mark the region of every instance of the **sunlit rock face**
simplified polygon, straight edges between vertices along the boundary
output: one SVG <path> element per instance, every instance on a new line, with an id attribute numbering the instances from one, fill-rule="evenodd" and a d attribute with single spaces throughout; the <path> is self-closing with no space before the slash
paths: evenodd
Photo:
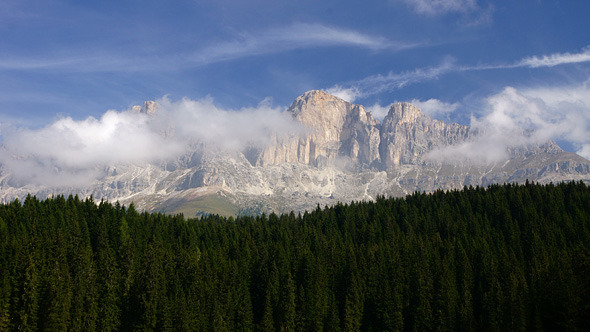
<path id="1" fill-rule="evenodd" d="M 265 149 L 259 154 L 256 165 L 278 165 L 284 163 L 301 163 L 316 166 L 322 166 L 333 162 L 339 157 L 346 157 L 355 162 L 362 164 L 371 164 L 379 161 L 379 123 L 360 105 L 355 105 L 322 91 L 310 91 L 296 99 L 287 111 L 308 129 L 304 134 L 296 136 L 277 138 Z"/>
<path id="2" fill-rule="evenodd" d="M 471 185 L 486 186 L 493 183 L 536 181 L 543 183 L 576 180 L 590 181 L 590 162 L 574 153 L 564 152 L 554 141 L 508 147 L 503 158 L 491 161 L 455 159 L 452 150 L 477 139 L 478 133 L 466 126 L 431 119 L 410 103 L 397 103 L 392 105 L 381 124 L 363 106 L 350 103 L 322 91 L 309 91 L 296 99 L 286 111 L 303 129 L 285 133 L 274 133 L 267 145 L 248 148 L 241 151 L 212 148 L 203 143 L 190 144 L 181 156 L 156 163 L 114 165 L 96 171 L 99 175 L 95 181 L 84 187 L 59 188 L 19 183 L 4 168 L 0 174 L 0 198 L 4 202 L 24 197 L 29 193 L 42 197 L 58 194 L 77 194 L 83 197 L 92 195 L 95 200 L 105 199 L 126 204 L 133 202 L 138 209 L 171 213 L 181 212 L 190 217 L 200 212 L 217 213 L 225 208 L 232 213 L 286 212 L 310 210 L 323 205 L 362 200 L 372 200 L 379 195 L 400 196 L 417 191 L 429 192 L 439 189 L 458 189 Z M 157 103 L 147 102 L 131 110 L 151 116 L 157 115 L 159 108 Z M 432 158 L 435 151 L 452 151 L 443 158 Z M 162 130 L 161 135 L 171 135 L 172 129 Z"/>
<path id="3" fill-rule="evenodd" d="M 431 119 L 410 103 L 397 103 L 392 105 L 388 114 L 381 125 L 362 105 L 355 105 L 321 91 L 310 91 L 295 100 L 288 110 L 298 121 L 308 128 L 308 132 L 303 135 L 273 140 L 271 145 L 261 152 L 257 160 L 257 165 L 276 165 L 284 163 L 301 163 L 316 166 L 320 166 L 333 163 L 340 158 L 358 165 L 379 170 L 388 170 L 400 165 L 415 165 L 422 164 L 426 153 L 434 148 L 466 140 L 469 136 L 469 127 L 456 124 L 449 124 Z"/>

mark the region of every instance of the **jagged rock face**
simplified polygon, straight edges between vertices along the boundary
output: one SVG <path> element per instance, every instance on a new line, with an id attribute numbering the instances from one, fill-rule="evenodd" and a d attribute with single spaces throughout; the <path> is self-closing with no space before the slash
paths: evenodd
<path id="1" fill-rule="evenodd" d="M 410 164 L 417 165 L 423 163 L 423 159 L 425 154 L 435 148 L 464 141 L 469 138 L 469 127 L 456 124 L 446 124 L 440 121 L 432 120 L 413 105 L 408 103 L 395 103 L 390 109 L 382 124 L 381 131 L 379 151 L 384 169 L 392 169 L 403 164 Z"/>
<path id="2" fill-rule="evenodd" d="M 296 119 L 308 128 L 307 134 L 288 138 L 275 138 L 271 145 L 260 154 L 256 165 L 278 165 L 284 163 L 301 163 L 316 166 L 329 164 L 338 158 L 345 158 L 357 164 L 367 167 L 382 170 L 392 169 L 400 165 L 408 164 L 417 165 L 422 164 L 425 153 L 437 147 L 453 144 L 466 140 L 469 136 L 469 127 L 456 124 L 449 124 L 431 119 L 410 103 L 395 103 L 381 125 L 362 105 L 355 105 L 321 91 L 310 91 L 295 100 L 288 110 Z"/>
<path id="3" fill-rule="evenodd" d="M 565 152 L 553 142 L 531 146 L 509 148 L 507 152 L 510 157 L 506 160 L 485 164 L 462 163 L 450 164 L 426 159 L 426 154 L 434 149 L 464 142 L 478 135 L 470 127 L 432 120 L 413 105 L 406 103 L 393 104 L 381 125 L 363 106 L 355 105 L 321 91 L 310 91 L 295 100 L 287 112 L 307 128 L 304 132 L 293 133 L 288 136 L 275 135 L 269 145 L 260 150 L 254 148 L 243 151 L 222 151 L 207 148 L 204 143 L 194 143 L 181 157 L 156 164 L 136 165 L 114 165 L 103 171 L 103 176 L 85 188 L 64 188 L 57 190 L 48 187 L 15 185 L 8 173 L 0 171 L 0 201 L 9 201 L 15 198 L 24 198 L 29 192 L 43 198 L 49 195 L 76 193 L 83 197 L 92 195 L 96 199 L 118 200 L 125 205 L 134 202 L 138 209 L 169 212 L 208 211 L 206 206 L 195 207 L 195 202 L 211 196 L 216 204 L 229 204 L 248 213 L 269 211 L 282 212 L 309 210 L 321 205 L 358 200 L 373 200 L 377 195 L 400 196 L 417 191 L 461 188 L 466 185 L 486 186 L 493 183 L 535 181 L 543 183 L 571 180 L 590 181 L 590 162 L 574 153 Z M 151 115 L 158 111 L 157 103 L 146 102 L 143 106 L 134 107 L 135 111 Z"/>
<path id="4" fill-rule="evenodd" d="M 287 111 L 308 129 L 303 135 L 287 137 L 275 137 L 272 143 L 259 154 L 256 164 L 261 166 L 270 165 L 278 165 L 284 163 L 300 163 L 318 166 L 326 165 L 339 157 L 347 157 L 356 162 L 364 164 L 369 164 L 379 161 L 379 132 L 378 128 L 379 124 L 363 106 L 352 104 L 322 91 L 310 91 L 297 98 Z"/>
<path id="5" fill-rule="evenodd" d="M 148 115 L 152 115 L 156 113 L 159 107 L 158 105 L 159 104 L 154 101 L 145 101 L 143 105 L 144 106 L 136 105 L 132 107 L 132 111 L 139 113 L 143 113 Z"/>

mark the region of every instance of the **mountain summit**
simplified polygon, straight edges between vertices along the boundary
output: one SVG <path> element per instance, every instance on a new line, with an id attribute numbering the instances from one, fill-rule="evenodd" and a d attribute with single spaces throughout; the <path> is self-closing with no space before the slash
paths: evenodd
<path id="1" fill-rule="evenodd" d="M 371 113 L 366 111 L 363 106 L 349 103 L 339 98 L 322 91 L 315 90 L 307 92 L 296 99 L 287 111 L 299 122 L 309 129 L 301 135 L 278 139 L 266 148 L 258 158 L 258 165 L 278 165 L 284 163 L 301 163 L 318 167 L 325 166 L 340 157 L 347 157 L 356 162 L 364 164 L 371 164 L 379 159 L 378 147 L 379 143 L 379 122 L 374 120 Z"/>
<path id="2" fill-rule="evenodd" d="M 181 212 L 188 216 L 203 213 L 234 214 L 243 213 L 303 211 L 321 205 L 354 200 L 373 200 L 377 195 L 399 196 L 418 191 L 461 188 L 466 185 L 485 186 L 494 183 L 534 181 L 544 183 L 571 180 L 590 181 L 590 162 L 576 154 L 564 151 L 553 142 L 509 146 L 501 159 L 481 161 L 458 158 L 453 154 L 481 138 L 481 133 L 467 126 L 433 120 L 410 103 L 394 103 L 381 123 L 361 105 L 352 104 L 322 91 L 309 91 L 296 99 L 284 114 L 303 129 L 285 133 L 273 133 L 265 146 L 256 146 L 240 151 L 207 148 L 207 142 L 193 142 L 183 155 L 175 159 L 139 165 L 129 164 L 109 166 L 93 183 L 82 188 L 59 188 L 37 185 L 20 185 L 13 181 L 11 173 L 4 167 L 0 179 L 0 198 L 5 201 L 23 197 L 30 193 L 41 197 L 71 193 L 128 204 L 132 202 L 140 209 L 173 213 Z M 153 116 L 159 111 L 159 105 L 147 101 L 142 107 L 135 107 L 133 111 Z"/>
<path id="3" fill-rule="evenodd" d="M 275 165 L 285 163 L 302 163 L 318 167 L 330 164 L 339 159 L 344 159 L 356 165 L 377 170 L 388 170 L 404 164 L 421 164 L 426 153 L 434 148 L 464 141 L 469 137 L 469 127 L 453 124 L 448 125 L 440 121 L 432 120 L 413 105 L 408 103 L 397 103 L 392 105 L 382 125 L 361 105 L 352 104 L 322 91 L 308 91 L 296 99 L 287 111 L 310 130 L 304 135 L 278 140 L 265 149 L 258 158 L 257 165 Z"/>

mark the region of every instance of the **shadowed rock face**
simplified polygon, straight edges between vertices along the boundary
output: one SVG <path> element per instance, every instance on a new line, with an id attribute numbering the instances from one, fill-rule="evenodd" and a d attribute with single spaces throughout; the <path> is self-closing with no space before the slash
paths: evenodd
<path id="1" fill-rule="evenodd" d="M 20 186 L 11 181 L 10 174 L 0 173 L 0 200 L 7 201 L 24 197 L 29 193 L 42 197 L 61 193 L 65 194 L 76 193 L 83 197 L 92 195 L 98 200 L 102 198 L 127 204 L 133 201 L 137 208 L 152 211 L 175 212 L 174 207 L 181 206 L 185 215 L 189 204 L 206 196 L 216 198 L 209 201 L 224 202 L 249 212 L 283 212 L 309 210 L 321 205 L 358 200 L 372 200 L 378 195 L 399 196 L 418 191 L 433 191 L 437 189 L 454 189 L 472 185 L 486 186 L 493 183 L 534 181 L 543 183 L 576 180 L 590 181 L 590 162 L 574 153 L 565 152 L 553 142 L 530 146 L 508 148 L 507 159 L 493 163 L 445 162 L 429 160 L 426 155 L 434 149 L 460 144 L 478 136 L 470 127 L 431 119 L 409 103 L 394 103 L 381 124 L 363 106 L 353 104 L 321 91 L 309 91 L 296 99 L 286 112 L 305 127 L 306 131 L 282 135 L 278 132 L 266 147 L 247 149 L 243 151 L 222 151 L 207 148 L 202 142 L 193 144 L 183 156 L 158 164 L 136 165 L 114 165 L 103 172 L 104 176 L 85 188 L 57 189 L 32 185 Z M 152 115 L 158 111 L 158 104 L 147 102 L 134 110 Z"/>

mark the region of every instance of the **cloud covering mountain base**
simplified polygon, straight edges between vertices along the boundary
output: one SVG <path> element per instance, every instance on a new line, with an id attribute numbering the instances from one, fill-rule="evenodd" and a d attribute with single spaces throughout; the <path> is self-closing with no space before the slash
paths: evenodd
<path id="1" fill-rule="evenodd" d="M 187 152 L 191 145 L 199 144 L 214 149 L 239 151 L 249 148 L 261 148 L 267 145 L 272 135 L 282 135 L 299 132 L 304 129 L 279 107 L 272 107 L 270 98 L 262 101 L 258 107 L 235 110 L 225 110 L 216 106 L 211 98 L 192 100 L 185 98 L 178 101 L 172 101 L 165 97 L 157 101 L 157 111 L 149 115 L 136 108 L 122 111 L 109 110 L 98 119 L 91 117 L 78 121 L 68 117 L 63 117 L 40 129 L 6 127 L 2 129 L 3 144 L 0 154 L 0 161 L 5 171 L 11 174 L 18 183 L 25 184 L 45 185 L 55 187 L 77 187 L 84 186 L 103 176 L 106 167 L 124 164 L 143 165 L 170 161 Z"/>
<path id="2" fill-rule="evenodd" d="M 486 98 L 483 115 L 479 117 L 472 115 L 470 127 L 479 134 L 471 140 L 454 146 L 450 146 L 430 152 L 430 157 L 436 160 L 467 160 L 483 162 L 495 162 L 508 158 L 507 149 L 511 147 L 525 147 L 529 145 L 537 145 L 552 141 L 563 141 L 575 148 L 575 152 L 588 160 L 590 156 L 590 103 L 590 90 L 585 86 L 578 87 L 540 88 L 518 89 L 509 86 L 497 94 Z"/>

